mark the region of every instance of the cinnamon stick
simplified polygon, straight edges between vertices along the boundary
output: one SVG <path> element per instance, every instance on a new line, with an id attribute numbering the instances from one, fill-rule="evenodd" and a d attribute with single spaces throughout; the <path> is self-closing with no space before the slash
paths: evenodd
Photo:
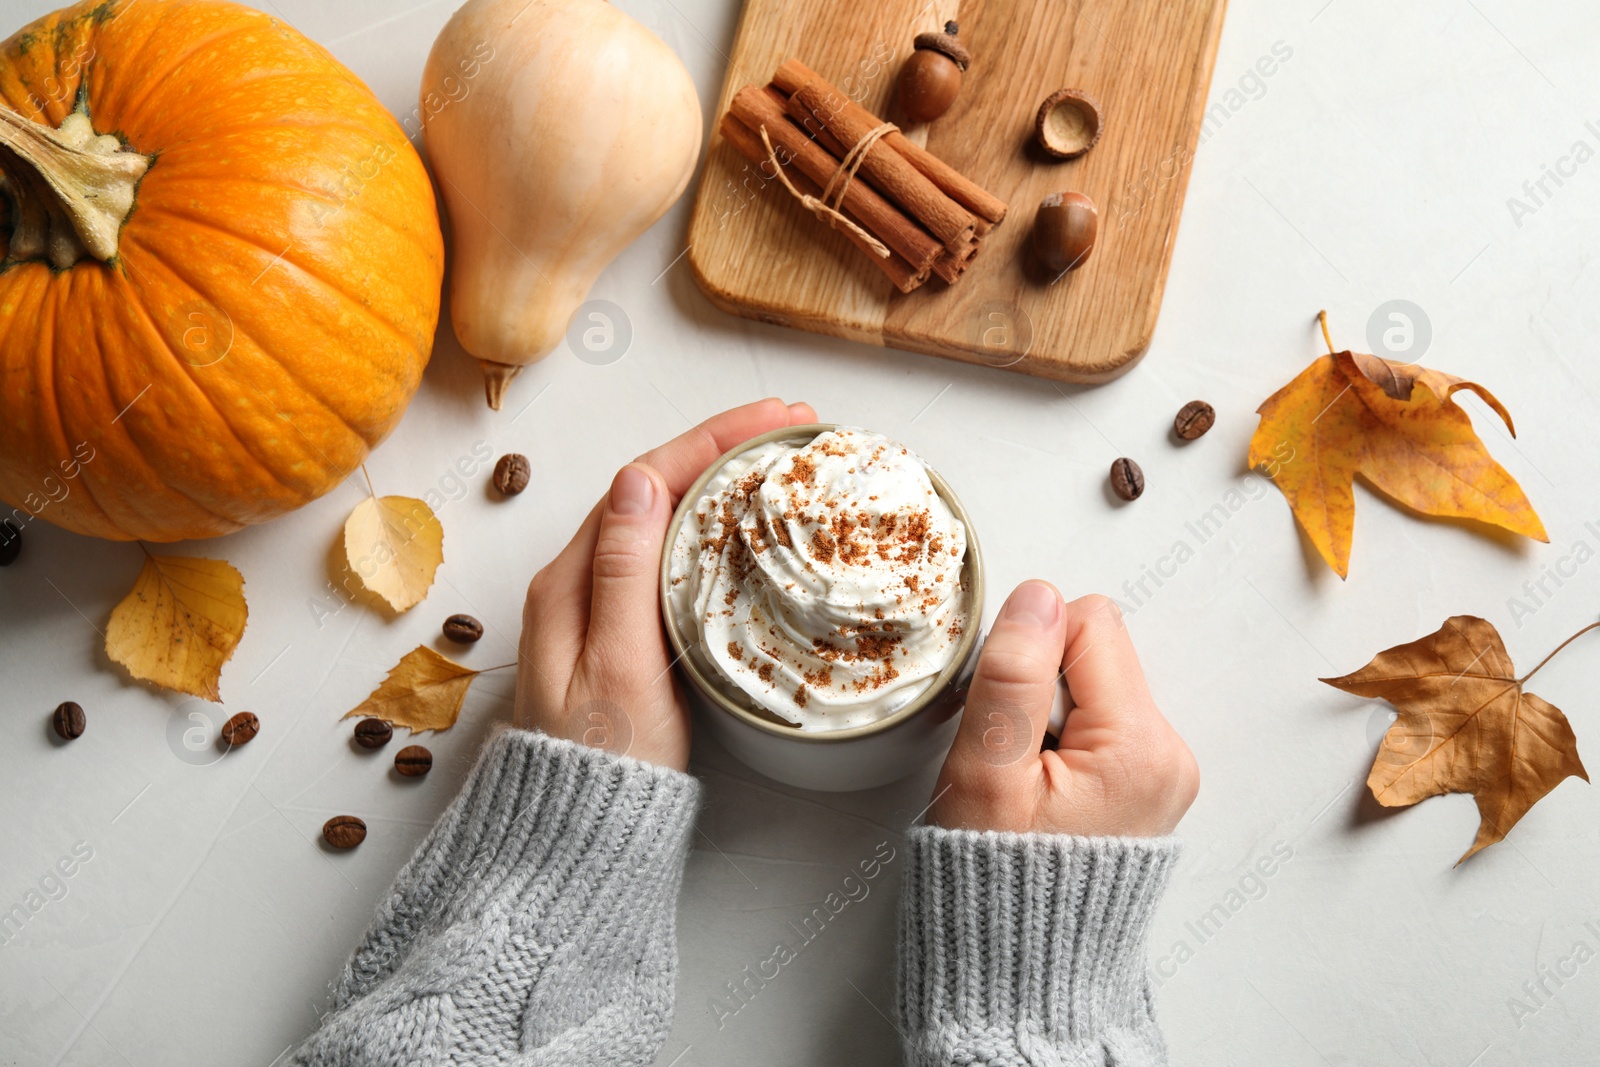
<path id="1" fill-rule="evenodd" d="M 981 242 L 976 240 L 964 253 L 953 253 L 948 251 L 937 260 L 933 266 L 933 273 L 947 283 L 952 285 L 968 269 L 976 256 Z"/>
<path id="2" fill-rule="evenodd" d="M 964 263 L 947 254 L 934 262 L 932 272 L 947 284 L 954 284 L 964 271 Z"/>
<path id="3" fill-rule="evenodd" d="M 943 192 L 896 151 L 889 150 L 883 136 L 862 158 L 858 173 L 912 217 L 920 222 L 951 251 L 960 251 L 974 234 L 974 217 Z M 852 103 L 845 95 L 817 77 L 802 85 L 786 98 L 786 112 L 808 133 L 817 138 L 835 156 L 842 159 L 883 122 L 860 108 L 853 114 L 845 105 Z"/>
<path id="4" fill-rule="evenodd" d="M 765 90 L 787 114 L 828 151 L 831 156 L 842 159 L 851 149 L 834 132 L 819 123 L 805 103 L 784 95 L 774 84 L 768 84 Z M 971 224 L 970 232 L 964 229 L 945 245 L 940 259 L 956 259 L 969 258 L 975 249 L 978 235 L 992 228 L 992 224 L 979 217 L 963 213 L 965 221 Z M 925 229 L 929 228 L 915 210 L 897 202 L 912 219 L 923 223 Z M 897 156 L 883 148 L 889 138 L 881 137 L 874 147 L 875 151 Z M 886 197 L 893 203 L 897 199 L 886 192 Z M 863 111 L 868 120 L 872 120 L 870 113 Z M 866 167 L 864 160 L 862 170 L 864 174 Z M 945 198 L 948 205 L 955 203 Z M 934 187 L 933 193 L 941 196 Z M 924 191 L 924 197 L 931 195 Z"/>
<path id="5" fill-rule="evenodd" d="M 1004 220 L 1007 210 L 1007 204 L 936 156 L 916 144 L 898 131 L 883 138 L 883 143 L 894 149 L 910 164 L 946 195 L 971 213 L 995 226 Z M 840 110 L 858 122 L 867 121 L 876 125 L 876 120 L 870 112 L 836 90 L 800 60 L 790 59 L 779 66 L 773 78 L 773 85 L 787 97 L 808 83 L 817 82 L 845 101 Z"/>
<path id="6" fill-rule="evenodd" d="M 859 235 L 846 229 L 840 229 L 842 234 L 864 252 L 900 292 L 909 293 L 919 287 L 929 277 L 929 267 L 917 272 L 900 253 L 892 250 L 889 257 L 878 256 Z M 719 128 L 724 138 L 745 158 L 758 165 L 758 172 L 767 181 L 777 181 L 776 173 L 772 171 L 774 164 L 758 134 L 730 113 L 724 115 Z M 822 187 L 793 166 L 787 168 L 788 179 L 802 192 L 819 197 Z M 779 165 L 790 162 L 790 158 L 782 148 L 777 149 Z M 862 220 L 847 210 L 845 214 L 858 224 L 870 229 Z M 788 195 L 780 189 L 779 195 Z"/>
<path id="7" fill-rule="evenodd" d="M 883 139 L 944 193 L 974 215 L 988 223 L 991 228 L 1004 220 L 1008 205 L 938 157 L 905 137 L 902 133 L 896 132 Z"/>
<path id="8" fill-rule="evenodd" d="M 781 147 L 803 174 L 824 187 L 839 167 L 839 162 L 790 121 L 780 106 L 762 87 L 751 85 L 739 90 L 730 103 L 730 112 L 751 130 L 758 131 L 764 126 L 775 147 Z M 845 191 L 841 206 L 859 219 L 862 225 L 888 247 L 904 256 L 915 270 L 920 271 L 930 267 L 943 249 L 941 244 L 864 182 L 852 182 Z"/>
<path id="9" fill-rule="evenodd" d="M 948 284 L 953 284 L 967 269 L 976 255 L 978 248 L 976 241 L 968 251 L 959 254 L 946 251 L 933 265 L 933 273 Z"/>

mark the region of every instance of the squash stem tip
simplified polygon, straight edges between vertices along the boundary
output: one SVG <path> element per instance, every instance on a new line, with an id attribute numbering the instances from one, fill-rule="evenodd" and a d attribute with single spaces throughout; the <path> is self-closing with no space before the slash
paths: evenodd
<path id="1" fill-rule="evenodd" d="M 506 391 L 511 381 L 522 371 L 522 367 L 486 360 L 479 360 L 485 379 L 486 398 L 490 408 L 497 411 L 501 409 Z"/>

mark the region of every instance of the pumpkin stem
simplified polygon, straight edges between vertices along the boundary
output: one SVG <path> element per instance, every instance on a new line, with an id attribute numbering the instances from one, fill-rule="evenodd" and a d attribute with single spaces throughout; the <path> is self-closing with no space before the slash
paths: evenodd
<path id="1" fill-rule="evenodd" d="M 511 365 L 480 359 L 479 362 L 485 377 L 486 397 L 490 408 L 497 411 L 501 409 L 506 391 L 510 383 L 522 370 L 521 366 Z"/>
<path id="2" fill-rule="evenodd" d="M 55 269 L 65 269 L 87 255 L 106 262 L 116 258 L 120 228 L 133 206 L 135 187 L 150 165 L 149 157 L 124 148 L 117 136 L 96 134 L 83 105 L 65 118 L 58 130 L 30 120 L 0 103 L 0 186 L 9 194 L 15 209 L 9 252 L 11 260 L 47 259 Z"/>

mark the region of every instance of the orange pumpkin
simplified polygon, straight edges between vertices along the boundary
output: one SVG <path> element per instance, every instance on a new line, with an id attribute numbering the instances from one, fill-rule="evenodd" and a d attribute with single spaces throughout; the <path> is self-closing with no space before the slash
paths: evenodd
<path id="1" fill-rule="evenodd" d="M 0 390 L 0 493 L 14 522 L 42 518 L 71 530 L 106 538 L 166 541 L 222 534 L 281 515 L 323 494 L 352 472 L 399 421 L 426 365 L 438 316 L 443 249 L 431 184 L 405 133 L 367 87 L 323 49 L 274 17 L 224 0 L 91 0 L 42 18 L 0 45 Z"/>

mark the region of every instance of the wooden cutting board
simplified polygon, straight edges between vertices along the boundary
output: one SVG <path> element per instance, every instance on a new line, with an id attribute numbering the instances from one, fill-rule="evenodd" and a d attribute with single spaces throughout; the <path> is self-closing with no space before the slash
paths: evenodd
<path id="1" fill-rule="evenodd" d="M 798 58 L 877 115 L 904 124 L 906 134 L 1009 203 L 1007 219 L 989 234 L 967 273 L 952 287 L 934 279 L 913 293 L 901 295 L 852 244 L 804 210 L 779 183 L 767 180 L 714 131 L 689 233 L 689 260 L 698 283 L 713 303 L 730 314 L 1072 382 L 1104 381 L 1127 370 L 1147 350 L 1156 322 L 1187 180 L 1201 126 L 1226 0 L 806 0 L 746 0 L 716 114 L 719 119 L 739 87 L 768 82 L 783 59 Z M 930 125 L 907 125 L 892 104 L 894 78 L 917 33 L 940 28 L 954 18 L 974 58 L 953 109 Z M 1048 193 L 1084 191 L 1100 208 L 1099 237 L 1090 261 L 1056 282 L 1025 254 L 1036 206 Z M 1094 149 L 1075 161 L 1051 161 L 1031 145 L 1037 105 L 1063 87 L 1083 89 L 1100 102 L 1103 134 Z"/>

